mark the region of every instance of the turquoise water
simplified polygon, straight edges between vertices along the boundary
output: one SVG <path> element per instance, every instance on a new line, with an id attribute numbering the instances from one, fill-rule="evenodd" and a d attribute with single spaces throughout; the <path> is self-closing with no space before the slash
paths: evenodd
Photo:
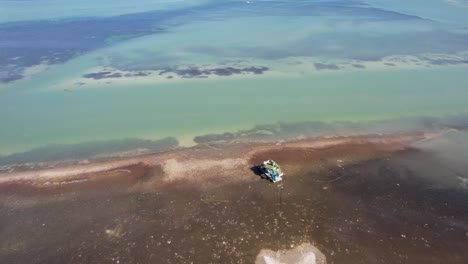
<path id="1" fill-rule="evenodd" d="M 196 80 L 182 83 L 134 86 L 130 85 L 77 89 L 72 92 L 57 91 L 40 93 L 11 94 L 0 97 L 0 103 L 4 111 L 0 111 L 0 117 L 3 121 L 1 135 L 3 152 L 14 152 L 52 143 L 76 143 L 87 141 L 135 137 L 155 139 L 171 136 L 178 138 L 182 144 L 190 144 L 194 136 L 250 128 L 257 124 L 267 124 L 283 121 L 291 122 L 308 121 L 351 121 L 374 120 L 402 117 L 453 114 L 468 112 L 467 67 L 451 67 L 442 69 L 405 70 L 319 73 L 300 77 L 260 77 L 252 79 L 208 80 Z"/>
<path id="2" fill-rule="evenodd" d="M 0 0 L 1 7 L 0 10 L 0 22 L 25 21 L 42 20 L 83 17 L 99 17 L 121 15 L 129 13 L 145 12 L 152 10 L 169 10 L 173 8 L 188 7 L 196 6 L 208 1 L 200 0 L 192 0 L 188 1 L 180 0 L 139 0 L 137 4 L 133 1 L 122 1 L 104 0 L 96 1 L 88 0 L 76 1 L 64 0 L 66 1 L 54 0 L 22 1 Z"/>
<path id="3" fill-rule="evenodd" d="M 0 32 L 9 38 L 0 41 L 0 122 L 0 154 L 4 155 L 28 150 L 50 144 L 78 144 L 84 142 L 127 138 L 158 139 L 173 136 L 183 145 L 191 145 L 195 136 L 249 129 L 257 125 L 281 122 L 326 121 L 362 121 L 468 113 L 468 77 L 467 56 L 468 38 L 464 2 L 458 4 L 429 1 L 421 8 L 413 3 L 373 1 L 144 1 L 140 3 L 103 1 L 98 4 L 89 1 L 64 5 L 45 0 L 27 4 L 22 1 L 2 1 L 4 16 L 0 15 Z M 132 82 L 117 79 L 98 81 L 85 80 L 81 75 L 106 68 L 131 72 L 164 70 L 168 68 L 234 65 L 237 60 L 241 65 L 270 67 L 265 75 L 223 77 L 166 81 L 137 80 Z M 375 63 L 383 64 L 388 55 L 415 61 L 386 67 L 375 67 Z M 331 70 L 322 71 L 303 61 L 326 63 Z M 357 63 L 363 68 L 353 70 L 341 68 L 340 63 Z M 29 72 L 39 65 L 48 65 L 50 69 L 33 75 Z M 83 81 L 87 82 L 83 87 L 75 84 Z M 303 66 L 294 65 L 302 59 Z"/>

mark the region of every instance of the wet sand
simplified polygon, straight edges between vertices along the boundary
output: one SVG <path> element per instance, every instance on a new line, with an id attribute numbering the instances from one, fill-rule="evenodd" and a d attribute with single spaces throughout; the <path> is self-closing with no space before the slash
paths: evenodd
<path id="1" fill-rule="evenodd" d="M 424 176 L 426 172 L 409 165 L 424 161 L 428 170 L 432 165 L 427 153 L 411 146 L 429 141 L 438 134 L 413 133 L 388 136 L 375 136 L 303 140 L 277 143 L 224 143 L 205 145 L 131 158 L 91 161 L 86 164 L 69 164 L 48 168 L 0 173 L 0 262 L 5 263 L 254 263 L 260 253 L 300 248 L 310 245 L 322 252 L 328 263 L 466 263 L 468 242 L 468 193 L 466 189 L 446 186 Z M 249 168 L 268 158 L 276 159 L 286 173 L 283 182 L 275 185 L 254 174 Z M 440 178 L 449 171 L 440 171 Z"/>

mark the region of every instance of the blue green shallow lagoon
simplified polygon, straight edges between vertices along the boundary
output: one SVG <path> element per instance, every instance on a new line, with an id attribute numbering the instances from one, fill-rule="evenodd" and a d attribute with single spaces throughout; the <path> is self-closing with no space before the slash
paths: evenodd
<path id="1" fill-rule="evenodd" d="M 174 137 L 183 145 L 191 145 L 195 136 L 214 133 L 233 132 L 252 128 L 256 125 L 263 125 L 285 122 L 321 121 L 325 122 L 348 121 L 366 121 L 424 116 L 439 116 L 468 113 L 468 82 L 467 67 L 428 69 L 314 73 L 299 77 L 267 77 L 194 80 L 162 84 L 118 85 L 77 88 L 70 92 L 64 90 L 31 93 L 5 92 L 0 96 L 2 128 L 0 132 L 2 154 L 23 151 L 49 144 L 76 144 L 82 142 L 129 138 L 138 138 L 155 140 L 167 137 Z"/>
<path id="2" fill-rule="evenodd" d="M 87 1 L 81 4 L 90 7 L 83 9 L 75 4 L 59 6 L 48 0 L 37 1 L 31 7 L 24 1 L 0 1 L 5 7 L 0 24 L 0 155 L 4 156 L 41 147 L 134 139 L 155 141 L 169 137 L 183 147 L 203 142 L 204 135 L 214 135 L 212 139 L 240 138 L 249 133 L 256 139 L 272 133 L 279 138 L 313 135 L 314 126 L 338 124 L 327 130 L 332 135 L 352 131 L 386 133 L 428 128 L 420 125 L 428 117 L 463 116 L 468 113 L 468 32 L 466 28 L 465 5 L 461 2 L 425 1 L 422 8 L 400 1 L 385 3 L 381 1 L 210 1 L 145 1 L 137 5 L 124 1 L 116 5 L 109 0 L 97 4 Z M 392 120 L 385 128 L 360 130 L 355 127 L 369 127 L 385 120 Z M 272 132 L 271 126 L 284 127 L 280 133 Z M 184 75 L 188 70 L 192 76 Z"/>

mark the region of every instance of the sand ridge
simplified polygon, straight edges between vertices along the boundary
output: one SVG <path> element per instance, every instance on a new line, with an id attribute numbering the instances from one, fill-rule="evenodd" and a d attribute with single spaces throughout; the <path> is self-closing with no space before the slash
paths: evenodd
<path id="1" fill-rule="evenodd" d="M 361 155 L 368 154 L 369 158 L 377 152 L 392 152 L 400 150 L 412 143 L 438 135 L 433 133 L 414 133 L 398 135 L 375 135 L 355 137 L 345 137 L 305 139 L 287 142 L 268 143 L 262 142 L 228 142 L 213 144 L 201 144 L 195 147 L 181 148 L 177 150 L 128 158 L 93 161 L 89 161 L 84 164 L 79 162 L 73 165 L 59 166 L 52 168 L 39 169 L 16 172 L 8 172 L 0 173 L 0 184 L 15 182 L 23 182 L 32 181 L 45 183 L 55 179 L 60 181 L 82 179 L 80 176 L 92 175 L 97 180 L 99 174 L 107 174 L 111 173 L 120 175 L 131 174 L 132 166 L 139 165 L 151 168 L 158 166 L 162 169 L 164 181 L 185 180 L 199 180 L 204 178 L 223 177 L 235 179 L 251 176 L 250 168 L 266 159 L 273 158 L 280 162 L 286 171 L 297 173 L 299 164 L 310 162 L 320 157 L 320 151 L 329 148 L 341 148 L 343 153 L 352 151 L 359 153 L 360 145 L 362 148 Z"/>

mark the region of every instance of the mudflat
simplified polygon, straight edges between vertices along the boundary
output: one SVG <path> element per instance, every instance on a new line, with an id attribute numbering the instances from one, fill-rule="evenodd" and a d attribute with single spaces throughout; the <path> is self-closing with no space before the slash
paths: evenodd
<path id="1" fill-rule="evenodd" d="M 435 139 L 441 133 L 409 133 L 407 134 L 307 139 L 284 142 L 230 142 L 206 144 L 159 153 L 131 157 L 58 163 L 37 165 L 34 170 L 10 168 L 10 172 L 0 173 L 0 261 L 6 263 L 253 263 L 265 263 L 269 260 L 296 261 L 302 256 L 304 261 L 324 263 L 466 263 L 468 256 L 464 250 L 468 245 L 468 215 L 466 204 L 468 194 L 465 189 L 445 186 L 424 177 L 418 169 L 402 161 L 416 163 L 430 155 L 413 146 Z M 250 168 L 267 159 L 273 159 L 279 163 L 286 174 L 282 182 L 273 184 L 255 174 Z M 436 165 L 428 163 L 426 169 Z"/>

